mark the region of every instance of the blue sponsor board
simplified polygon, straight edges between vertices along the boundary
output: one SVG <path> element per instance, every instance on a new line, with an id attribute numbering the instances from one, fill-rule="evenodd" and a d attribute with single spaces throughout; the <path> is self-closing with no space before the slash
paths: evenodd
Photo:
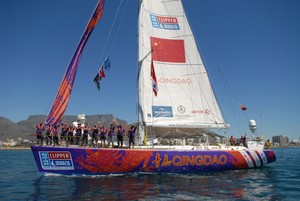
<path id="1" fill-rule="evenodd" d="M 40 159 L 42 168 L 45 170 L 74 170 L 74 167 L 70 152 L 56 152 L 40 151 L 39 154 Z"/>
<path id="2" fill-rule="evenodd" d="M 173 17 L 167 17 L 152 15 L 150 15 L 150 17 L 152 24 L 153 27 L 161 29 L 174 30 L 178 30 L 180 29 L 177 18 Z"/>
<path id="3" fill-rule="evenodd" d="M 173 117 L 173 111 L 171 106 L 152 106 L 152 115 L 154 118 L 159 117 Z"/>

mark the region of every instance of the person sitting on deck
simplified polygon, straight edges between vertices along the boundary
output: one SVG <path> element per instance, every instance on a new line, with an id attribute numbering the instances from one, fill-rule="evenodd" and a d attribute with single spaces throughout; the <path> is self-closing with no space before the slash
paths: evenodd
<path id="1" fill-rule="evenodd" d="M 105 147 L 107 136 L 107 130 L 104 124 L 100 129 L 100 147 Z"/>

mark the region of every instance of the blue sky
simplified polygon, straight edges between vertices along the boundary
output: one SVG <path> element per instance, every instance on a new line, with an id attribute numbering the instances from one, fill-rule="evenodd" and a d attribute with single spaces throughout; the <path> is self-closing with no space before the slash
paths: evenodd
<path id="1" fill-rule="evenodd" d="M 190 24 L 194 33 L 201 53 L 225 117 L 231 126 L 226 135 L 233 135 L 237 137 L 246 132 L 249 136 L 248 119 L 255 119 L 259 130 L 266 139 L 274 135 L 286 135 L 291 139 L 299 139 L 300 135 L 299 123 L 300 119 L 300 1 L 296 0 L 230 0 L 226 1 L 216 0 L 184 0 L 184 4 Z M 1 70 L 0 77 L 1 86 L 0 115 L 16 122 L 27 119 L 30 114 L 48 114 L 62 78 L 87 23 L 96 5 L 97 0 L 67 0 L 61 1 L 45 0 L 41 1 L 37 0 L 18 1 L 14 0 L 1 0 L 0 13 L 0 66 Z M 136 106 L 137 30 L 138 2 L 131 0 L 107 0 L 105 5 L 104 14 L 91 36 L 81 58 L 71 98 L 66 113 L 67 115 L 88 114 L 112 114 L 116 117 L 132 122 L 136 121 Z M 106 73 L 106 78 L 102 80 L 100 94 L 92 81 L 101 64 L 109 54 L 111 62 L 111 70 Z M 122 3 L 119 15 L 111 32 L 111 27 L 120 2 Z M 242 112 L 237 103 L 241 103 L 249 109 Z"/>

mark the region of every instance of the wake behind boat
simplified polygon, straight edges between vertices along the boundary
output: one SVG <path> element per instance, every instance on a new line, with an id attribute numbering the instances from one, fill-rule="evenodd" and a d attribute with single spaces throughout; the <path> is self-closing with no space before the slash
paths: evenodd
<path id="1" fill-rule="evenodd" d="M 198 173 L 213 171 L 243 169 L 260 167 L 264 165 L 275 161 L 276 157 L 273 151 L 260 149 L 250 150 L 244 147 L 236 146 L 202 146 L 201 144 L 193 146 L 159 146 L 153 145 L 147 146 L 148 132 L 152 128 L 188 128 L 199 129 L 228 128 L 229 126 L 224 120 L 214 94 L 192 32 L 186 17 L 181 1 L 145 0 L 139 1 L 138 38 L 139 48 L 138 61 L 138 131 L 135 141 L 141 145 L 133 149 L 123 149 L 71 147 L 32 146 L 32 151 L 40 173 L 83 174 L 106 174 L 144 172 Z M 51 110 L 45 123 L 49 126 L 60 125 L 70 97 L 81 53 L 91 33 L 102 15 L 104 7 L 104 1 L 100 0 L 86 28 L 82 38 L 67 69 Z M 101 70 L 99 75 L 94 80 L 97 84 L 101 79 Z"/>

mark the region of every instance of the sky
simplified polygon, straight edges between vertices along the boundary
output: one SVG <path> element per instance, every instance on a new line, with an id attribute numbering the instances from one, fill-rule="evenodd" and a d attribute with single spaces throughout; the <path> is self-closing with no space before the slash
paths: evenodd
<path id="1" fill-rule="evenodd" d="M 200 52 L 225 118 L 231 126 L 225 135 L 238 137 L 244 133 L 250 134 L 247 122 L 251 119 L 256 120 L 258 132 L 268 139 L 275 135 L 287 136 L 292 140 L 300 137 L 300 34 L 300 0 L 182 0 Z M 0 81 L 1 85 L 0 116 L 7 118 L 14 122 L 18 122 L 36 114 L 48 115 L 62 78 L 98 0 L 66 0 L 62 1 L 44 0 L 0 0 Z M 137 31 L 138 1 L 130 0 L 106 0 L 103 16 L 88 41 L 81 58 L 72 94 L 65 115 L 87 114 L 111 114 L 130 123 L 137 121 L 137 82 L 136 78 L 137 66 Z M 101 89 L 99 93 L 92 80 L 106 57 L 110 56 L 111 68 L 101 82 Z M 240 110 L 238 102 L 247 107 L 246 111 Z"/>

